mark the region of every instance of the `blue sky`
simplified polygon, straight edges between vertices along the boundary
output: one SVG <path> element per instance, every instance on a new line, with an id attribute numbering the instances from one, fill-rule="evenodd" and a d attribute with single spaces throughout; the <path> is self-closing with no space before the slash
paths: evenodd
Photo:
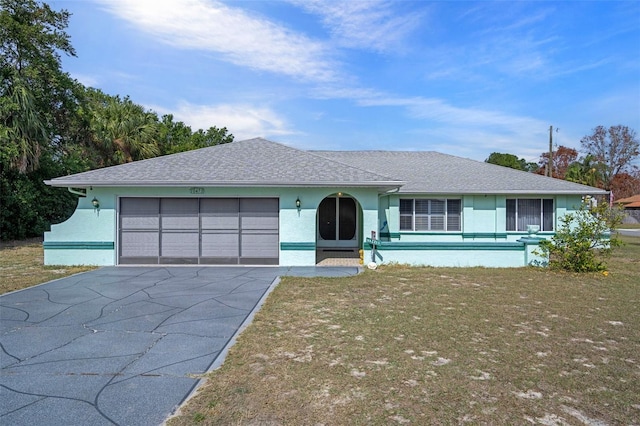
<path id="1" fill-rule="evenodd" d="M 579 148 L 579 140 L 598 125 L 627 125 L 640 133 L 640 1 L 495 2 L 429 1 L 320 1 L 310 0 L 221 2 L 210 0 L 179 1 L 147 0 L 62 1 L 49 1 L 54 9 L 65 9 L 72 13 L 68 30 L 78 58 L 63 58 L 63 68 L 79 81 L 113 95 L 130 96 L 133 101 L 161 114 L 170 113 L 194 128 L 227 127 L 237 140 L 260 136 L 303 149 L 347 149 L 434 150 L 483 161 L 492 152 L 507 152 L 535 161 L 548 146 L 550 124 L 559 129 L 554 135 L 555 144 Z"/>

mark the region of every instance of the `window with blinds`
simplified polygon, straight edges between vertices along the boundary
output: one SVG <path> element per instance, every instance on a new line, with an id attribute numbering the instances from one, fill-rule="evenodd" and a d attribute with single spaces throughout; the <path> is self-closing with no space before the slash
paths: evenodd
<path id="1" fill-rule="evenodd" d="M 527 198 L 519 199 L 506 199 L 506 227 L 507 231 L 517 231 L 526 232 L 529 225 L 537 225 L 541 231 L 554 231 L 554 206 L 553 199 Z"/>
<path id="2" fill-rule="evenodd" d="M 461 231 L 461 199 L 419 199 L 400 199 L 400 231 Z"/>

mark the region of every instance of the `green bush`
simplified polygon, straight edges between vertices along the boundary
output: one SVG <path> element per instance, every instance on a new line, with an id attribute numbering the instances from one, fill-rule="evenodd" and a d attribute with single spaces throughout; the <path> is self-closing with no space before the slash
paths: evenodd
<path id="1" fill-rule="evenodd" d="M 607 270 L 605 260 L 610 255 L 613 249 L 621 245 L 621 241 L 617 237 L 614 231 L 622 221 L 622 212 L 617 208 L 611 208 L 603 202 L 592 208 L 586 202 L 575 212 L 564 215 L 560 220 L 560 225 L 553 237 L 540 243 L 540 253 L 549 259 L 549 268 L 574 272 L 598 272 Z"/>
<path id="2" fill-rule="evenodd" d="M 56 188 L 45 185 L 43 181 L 63 174 L 60 166 L 43 157 L 39 170 L 23 174 L 16 171 L 0 167 L 0 240 L 14 240 L 42 236 L 44 232 L 49 230 L 51 224 L 65 221 L 74 212 L 78 197 L 70 193 L 64 188 Z"/>

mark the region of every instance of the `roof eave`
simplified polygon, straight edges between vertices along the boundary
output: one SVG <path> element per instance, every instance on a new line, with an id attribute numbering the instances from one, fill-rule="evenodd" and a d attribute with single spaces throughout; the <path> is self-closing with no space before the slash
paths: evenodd
<path id="1" fill-rule="evenodd" d="M 424 191 L 406 190 L 400 189 L 399 193 L 404 194 L 422 194 L 445 195 L 449 195 L 453 194 L 460 195 L 539 195 L 543 194 L 554 195 L 604 195 L 608 194 L 608 191 L 596 189 L 590 190 L 509 190 L 487 191 L 468 191 L 452 190 Z"/>
<path id="2" fill-rule="evenodd" d="M 351 187 L 398 188 L 406 183 L 402 181 L 376 181 L 354 182 L 326 182 L 322 181 L 304 182 L 256 182 L 252 181 L 240 182 L 228 182 L 184 181 L 132 181 L 128 182 L 116 181 L 99 181 L 95 182 L 87 181 L 79 181 L 65 180 L 61 181 L 55 179 L 43 181 L 45 184 L 54 187 L 88 188 L 89 187 L 198 187 L 240 187 L 244 188 L 249 187 Z"/>

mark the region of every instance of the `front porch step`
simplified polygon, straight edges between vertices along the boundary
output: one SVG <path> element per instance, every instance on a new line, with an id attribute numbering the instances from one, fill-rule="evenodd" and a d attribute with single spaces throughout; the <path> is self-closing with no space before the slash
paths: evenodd
<path id="1" fill-rule="evenodd" d="M 316 252 L 316 264 L 319 266 L 360 266 L 360 261 L 358 249 L 345 249 L 337 248 L 335 249 L 318 249 Z"/>

